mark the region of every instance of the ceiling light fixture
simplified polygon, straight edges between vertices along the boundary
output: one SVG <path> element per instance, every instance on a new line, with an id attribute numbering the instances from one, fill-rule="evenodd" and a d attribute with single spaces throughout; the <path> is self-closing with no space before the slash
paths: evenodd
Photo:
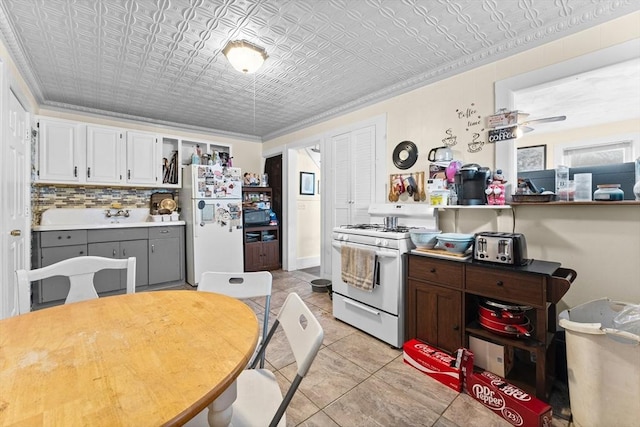
<path id="1" fill-rule="evenodd" d="M 245 40 L 238 40 L 234 41 L 229 41 L 222 51 L 228 60 L 235 69 L 245 74 L 254 73 L 259 69 L 268 57 L 264 48 L 258 46 Z"/>

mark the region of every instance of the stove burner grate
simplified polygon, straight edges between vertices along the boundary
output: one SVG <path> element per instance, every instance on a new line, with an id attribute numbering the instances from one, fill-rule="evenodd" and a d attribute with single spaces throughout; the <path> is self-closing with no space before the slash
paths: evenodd
<path id="1" fill-rule="evenodd" d="M 382 224 L 356 224 L 352 225 L 345 225 L 340 228 L 349 229 L 370 230 L 380 232 L 385 232 L 406 233 L 412 229 L 418 228 L 420 227 L 414 227 L 400 226 L 393 228 L 387 228 Z"/>

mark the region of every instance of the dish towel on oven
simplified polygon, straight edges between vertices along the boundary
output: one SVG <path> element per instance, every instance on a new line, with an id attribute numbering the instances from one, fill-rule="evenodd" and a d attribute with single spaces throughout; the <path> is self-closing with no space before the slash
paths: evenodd
<path id="1" fill-rule="evenodd" d="M 362 290 L 371 292 L 375 283 L 377 263 L 376 255 L 375 251 L 342 245 L 341 250 L 341 277 L 343 282 Z"/>

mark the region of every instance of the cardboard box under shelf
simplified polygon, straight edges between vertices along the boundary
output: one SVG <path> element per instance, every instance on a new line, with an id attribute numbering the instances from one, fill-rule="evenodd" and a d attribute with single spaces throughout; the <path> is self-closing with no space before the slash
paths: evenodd
<path id="1" fill-rule="evenodd" d="M 469 336 L 469 348 L 474 354 L 474 364 L 479 367 L 502 377 L 507 377 L 514 364 L 514 350 L 511 346 L 495 344 L 489 341 L 479 338 L 473 336 Z"/>

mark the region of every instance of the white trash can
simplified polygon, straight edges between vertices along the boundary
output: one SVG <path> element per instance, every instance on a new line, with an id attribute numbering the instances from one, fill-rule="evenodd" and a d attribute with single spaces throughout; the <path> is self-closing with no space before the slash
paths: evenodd
<path id="1" fill-rule="evenodd" d="M 632 304 L 612 301 L 604 297 L 603 299 L 592 301 L 564 311 L 560 315 L 559 325 L 566 330 L 566 343 L 569 392 L 573 422 L 576 427 L 627 426 L 637 426 L 640 419 L 640 338 L 638 334 L 614 328 L 614 319 L 623 310 Z"/>

